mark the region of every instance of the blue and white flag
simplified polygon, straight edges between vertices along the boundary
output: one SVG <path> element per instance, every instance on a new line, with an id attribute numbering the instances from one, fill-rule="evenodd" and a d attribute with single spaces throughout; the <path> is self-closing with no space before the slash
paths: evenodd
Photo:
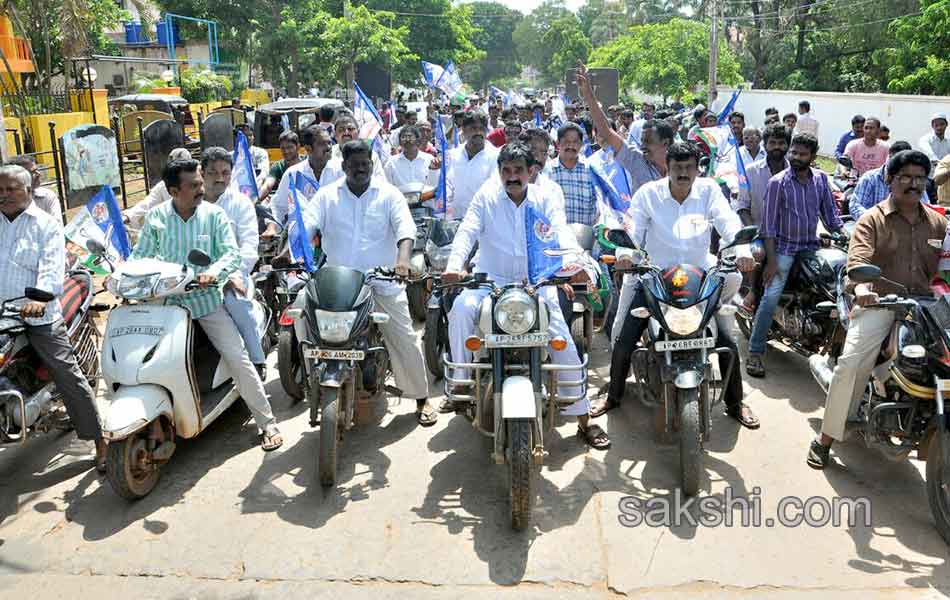
<path id="1" fill-rule="evenodd" d="M 380 163 L 384 166 L 388 158 L 388 150 L 381 134 L 383 127 L 382 119 L 372 103 L 356 82 L 354 82 L 355 96 L 353 109 L 354 117 L 357 122 L 359 129 L 358 137 L 370 144 Z"/>
<path id="2" fill-rule="evenodd" d="M 291 197 L 293 202 L 293 217 L 295 225 L 290 234 L 289 242 L 292 259 L 296 262 L 301 262 L 305 265 L 307 272 L 315 271 L 315 261 L 311 243 L 308 238 L 302 215 L 303 211 L 301 196 L 310 197 L 307 193 L 310 189 L 319 189 L 319 183 L 302 173 L 289 172 Z"/>
<path id="3" fill-rule="evenodd" d="M 453 126 L 454 139 L 453 140 L 453 147 L 458 147 L 460 143 L 458 128 L 457 126 Z"/>
<path id="4" fill-rule="evenodd" d="M 448 157 L 447 153 L 448 147 L 448 143 L 444 131 L 442 119 L 437 117 L 436 120 L 436 140 L 439 145 L 441 166 L 440 167 L 440 176 L 436 192 L 436 204 L 432 212 L 438 214 L 442 214 L 446 213 L 447 207 L 447 165 Z"/>
<path id="5" fill-rule="evenodd" d="M 730 141 L 734 147 L 738 184 L 739 188 L 748 191 L 750 188 L 744 163 L 738 142 L 730 130 L 729 142 Z"/>
<path id="6" fill-rule="evenodd" d="M 502 98 L 506 104 L 508 100 L 508 94 L 507 94 L 498 88 L 494 86 L 490 86 L 489 91 L 490 89 L 490 97 L 494 98 L 498 97 Z"/>
<path id="7" fill-rule="evenodd" d="M 438 83 L 444 72 L 444 68 L 439 65 L 425 61 L 421 61 L 422 68 L 422 72 L 426 82 L 426 85 L 431 88 L 436 88 Z"/>
<path id="8" fill-rule="evenodd" d="M 581 150 L 581 154 L 585 157 L 590 157 L 594 152 L 591 142 L 589 134 L 586 127 L 583 123 L 579 123 L 580 126 L 584 134 L 582 139 L 583 145 Z"/>
<path id="9" fill-rule="evenodd" d="M 619 213 L 625 213 L 630 206 L 629 193 L 627 195 L 627 199 L 617 190 L 609 176 L 598 166 L 592 164 L 588 164 L 591 172 L 592 178 L 602 197 L 607 203 L 611 209 Z M 626 176 L 623 172 L 623 168 L 619 167 L 624 182 L 626 185 Z M 618 166 L 617 161 L 612 162 Z"/>
<path id="10" fill-rule="evenodd" d="M 527 250 L 528 276 L 530 284 L 536 284 L 552 276 L 564 268 L 564 258 L 560 256 L 548 256 L 544 250 L 559 248 L 558 237 L 549 220 L 534 203 L 529 201 L 525 207 L 525 219 Z"/>
<path id="11" fill-rule="evenodd" d="M 67 224 L 64 231 L 67 242 L 67 264 L 74 266 L 79 262 L 97 274 L 107 274 L 109 270 L 106 264 L 88 253 L 86 248 L 89 240 L 94 240 L 105 248 L 105 255 L 113 264 L 127 259 L 131 253 L 131 248 L 118 203 L 110 186 L 103 186 Z"/>
<path id="12" fill-rule="evenodd" d="M 443 73 L 435 85 L 444 92 L 451 98 L 461 93 L 463 84 L 455 66 L 453 61 L 449 60 L 446 64 Z"/>
<path id="13" fill-rule="evenodd" d="M 283 114 L 285 115 L 281 115 L 281 119 L 282 131 L 290 131 L 291 127 L 288 114 Z"/>
<path id="14" fill-rule="evenodd" d="M 243 132 L 238 131 L 236 138 L 232 159 L 233 165 L 230 186 L 241 193 L 256 201 L 259 196 L 259 192 L 256 181 L 254 172 L 253 163 L 246 138 Z"/>
<path id="15" fill-rule="evenodd" d="M 727 123 L 729 118 L 729 117 L 733 111 L 739 95 L 742 89 L 737 89 L 732 95 L 730 99 L 720 112 L 717 122 L 718 127 Z"/>

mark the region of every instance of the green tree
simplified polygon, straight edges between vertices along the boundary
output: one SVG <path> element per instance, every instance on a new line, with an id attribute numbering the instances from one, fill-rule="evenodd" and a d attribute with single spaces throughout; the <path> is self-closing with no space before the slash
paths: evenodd
<path id="1" fill-rule="evenodd" d="M 685 94 L 707 81 L 709 58 L 708 48 L 709 28 L 707 24 L 675 17 L 667 23 L 634 26 L 629 29 L 627 34 L 594 51 L 590 59 L 590 66 L 613 67 L 621 72 L 621 88 L 632 88 L 646 93 L 659 95 L 667 98 Z M 722 84 L 733 85 L 741 82 L 739 61 L 723 40 L 720 45 L 717 78 Z"/>
<path id="2" fill-rule="evenodd" d="M 524 64 L 531 66 L 546 75 L 552 58 L 557 49 L 544 44 L 543 39 L 545 35 L 551 28 L 554 22 L 564 17 L 574 17 L 566 7 L 563 0 L 545 0 L 517 25 L 512 35 L 517 54 Z M 554 83 L 548 80 L 544 83 Z"/>
<path id="3" fill-rule="evenodd" d="M 383 22 L 392 20 L 393 14 L 382 12 L 373 13 L 364 6 L 358 6 L 350 11 L 347 16 L 332 18 L 326 22 L 326 29 L 320 36 L 320 44 L 309 51 L 308 58 L 317 65 L 323 63 L 329 65 L 329 69 L 337 81 L 345 80 L 348 89 L 353 79 L 353 68 L 356 63 L 366 63 L 393 70 L 418 64 L 419 57 L 411 52 L 408 47 L 409 28 L 405 26 L 394 28 L 386 26 Z"/>
<path id="4" fill-rule="evenodd" d="M 487 0 L 477 0 L 466 5 L 473 11 L 473 23 L 477 28 L 472 38 L 475 47 L 486 55 L 482 59 L 470 62 L 462 68 L 462 79 L 477 88 L 483 88 L 490 83 L 516 76 L 521 72 L 521 64 L 515 51 L 512 35 L 516 27 L 524 17 L 522 13 L 508 8 L 498 2 Z"/>
<path id="5" fill-rule="evenodd" d="M 578 61 L 586 61 L 592 49 L 591 44 L 581 29 L 581 24 L 576 16 L 572 15 L 555 20 L 542 38 L 543 45 L 554 50 L 545 70 L 548 79 L 552 81 L 559 81 L 564 77 L 567 70 L 574 67 Z"/>
<path id="6" fill-rule="evenodd" d="M 947 25 L 950 21 L 950 0 L 921 0 L 921 15 L 901 18 L 891 24 L 889 31 L 895 38 L 897 46 L 893 53 L 895 64 L 887 71 L 888 83 L 887 89 L 892 92 L 945 95 L 950 94 L 950 30 Z"/>

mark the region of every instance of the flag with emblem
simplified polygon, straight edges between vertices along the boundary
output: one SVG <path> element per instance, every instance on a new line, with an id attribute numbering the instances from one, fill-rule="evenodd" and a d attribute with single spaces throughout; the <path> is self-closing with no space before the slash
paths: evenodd
<path id="1" fill-rule="evenodd" d="M 67 265 L 73 267 L 80 264 L 98 274 L 106 274 L 110 272 L 107 264 L 89 253 L 86 246 L 91 239 L 105 248 L 105 256 L 114 264 L 127 259 L 131 253 L 131 248 L 118 203 L 110 186 L 103 186 L 67 224 L 64 231 L 66 239 Z"/>
<path id="2" fill-rule="evenodd" d="M 560 247 L 557 235 L 549 220 L 535 203 L 529 201 L 525 207 L 525 221 L 527 248 L 528 275 L 530 283 L 536 284 L 563 270 L 564 266 L 564 258 L 559 255 L 550 255 L 546 252 Z"/>
<path id="3" fill-rule="evenodd" d="M 253 163 L 246 137 L 243 132 L 238 132 L 235 141 L 235 146 L 232 157 L 233 166 L 230 185 L 236 190 L 254 200 L 258 199 L 259 193 L 254 173 Z"/>

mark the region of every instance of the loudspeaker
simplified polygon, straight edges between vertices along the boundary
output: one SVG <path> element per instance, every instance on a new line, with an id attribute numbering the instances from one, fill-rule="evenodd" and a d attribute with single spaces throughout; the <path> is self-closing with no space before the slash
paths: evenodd
<path id="1" fill-rule="evenodd" d="M 588 73 L 595 96 L 604 109 L 619 102 L 619 70 L 611 68 L 589 68 Z M 566 72 L 565 83 L 565 92 L 572 101 L 578 101 L 580 97 L 575 77 L 575 70 L 571 69 Z"/>
<path id="2" fill-rule="evenodd" d="M 362 63 L 355 64 L 355 73 L 356 81 L 362 90 L 370 99 L 375 100 L 378 98 L 388 101 L 391 97 L 391 77 L 390 73 L 374 65 Z"/>

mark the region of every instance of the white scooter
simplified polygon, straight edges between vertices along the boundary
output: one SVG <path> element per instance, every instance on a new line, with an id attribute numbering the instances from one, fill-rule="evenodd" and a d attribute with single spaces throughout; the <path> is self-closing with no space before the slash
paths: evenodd
<path id="1" fill-rule="evenodd" d="M 107 406 L 102 414 L 103 437 L 108 441 L 107 478 L 117 494 L 129 500 L 145 497 L 157 484 L 162 466 L 169 461 L 175 449 L 176 436 L 187 439 L 196 437 L 240 397 L 221 356 L 185 308 L 165 303 L 165 299 L 198 289 L 193 267 L 152 259 L 141 259 L 118 264 L 107 280 L 106 288 L 124 302 L 110 312 L 102 346 L 101 367 L 106 389 Z M 207 266 L 212 261 L 200 250 L 192 250 L 188 257 L 190 265 Z M 260 336 L 266 335 L 266 307 L 255 301 Z"/>

